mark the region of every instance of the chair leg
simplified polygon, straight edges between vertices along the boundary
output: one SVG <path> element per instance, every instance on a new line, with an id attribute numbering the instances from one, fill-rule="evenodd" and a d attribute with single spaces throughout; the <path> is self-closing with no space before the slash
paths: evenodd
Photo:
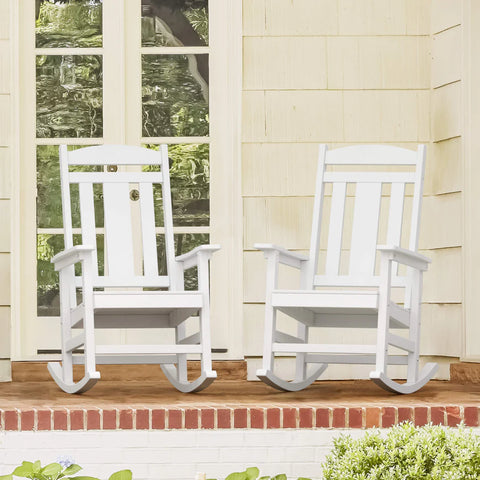
<path id="1" fill-rule="evenodd" d="M 161 365 L 162 371 L 175 388 L 184 393 L 191 393 L 198 392 L 208 387 L 217 377 L 216 372 L 212 369 L 211 350 L 209 315 L 209 305 L 208 298 L 204 301 L 204 305 L 199 314 L 200 328 L 200 341 L 202 346 L 201 363 L 201 372 L 199 377 L 193 381 L 188 381 L 187 376 L 187 368 L 186 355 L 183 354 L 177 355 L 178 361 L 177 366 L 170 364 L 165 364 Z M 182 323 L 177 328 L 177 340 L 184 337 L 184 324 Z"/>
<path id="2" fill-rule="evenodd" d="M 381 304 L 379 310 L 379 340 L 384 341 L 383 345 L 378 345 L 376 370 L 370 373 L 370 377 L 377 385 L 386 390 L 391 392 L 403 394 L 414 393 L 422 387 L 434 376 L 438 369 L 438 364 L 434 363 L 427 363 L 419 373 L 418 367 L 419 361 L 420 325 L 420 316 L 422 285 L 422 272 L 415 270 L 412 273 L 412 286 L 410 316 L 410 320 L 409 339 L 413 342 L 414 346 L 413 352 L 408 352 L 407 375 L 407 381 L 401 384 L 391 379 L 386 373 L 385 365 L 386 367 L 387 350 L 388 346 L 386 338 L 386 332 L 382 332 L 380 326 L 382 318 L 380 317 L 381 309 Z M 387 317 L 389 316 L 388 307 L 385 310 Z M 379 358 L 383 351 L 384 356 Z"/>
<path id="3" fill-rule="evenodd" d="M 306 374 L 306 367 L 305 354 L 301 353 L 297 353 L 296 362 L 296 369 L 295 380 L 291 381 L 286 381 L 277 376 L 273 371 L 274 358 L 273 349 L 273 344 L 275 340 L 276 320 L 276 311 L 269 302 L 266 305 L 265 326 L 264 341 L 263 364 L 262 369 L 257 370 L 256 374 L 258 378 L 268 385 L 282 391 L 300 391 L 307 387 L 317 379 L 327 368 L 328 364 L 323 364 L 316 368 L 313 374 L 307 377 Z M 307 341 L 308 339 L 308 329 L 303 324 L 299 324 L 298 331 L 299 337 Z"/>
<path id="4" fill-rule="evenodd" d="M 52 377 L 59 387 L 67 393 L 81 393 L 86 391 L 93 387 L 100 377 L 100 373 L 95 370 L 95 350 L 93 328 L 93 309 L 88 309 L 85 305 L 84 318 L 84 350 L 85 376 L 78 382 L 73 382 L 73 360 L 72 347 L 68 345 L 72 337 L 72 333 L 70 311 L 70 306 L 75 297 L 75 291 L 72 292 L 68 280 L 73 278 L 73 266 L 71 271 L 60 271 L 60 291 L 61 313 L 62 345 L 62 363 L 56 362 L 48 362 L 48 369 Z"/>

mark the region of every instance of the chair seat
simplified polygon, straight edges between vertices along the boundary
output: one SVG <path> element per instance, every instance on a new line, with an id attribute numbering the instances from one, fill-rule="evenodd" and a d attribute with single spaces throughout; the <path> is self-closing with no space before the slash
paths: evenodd
<path id="1" fill-rule="evenodd" d="M 203 306 L 203 298 L 200 292 L 176 292 L 164 291 L 160 292 L 128 291 L 94 292 L 93 299 L 95 323 L 95 328 L 171 328 L 190 317 L 196 315 Z M 76 308 L 72 310 L 72 328 L 83 328 L 83 303 Z"/>
<path id="2" fill-rule="evenodd" d="M 313 291 L 309 290 L 285 291 L 277 290 L 272 292 L 272 306 L 278 310 L 310 326 L 361 328 L 376 328 L 378 324 L 378 304 L 379 296 L 378 291 L 373 290 L 337 291 L 332 290 L 326 291 Z M 403 329 L 409 326 L 409 311 L 391 301 L 389 305 L 390 311 L 390 327 Z"/>
<path id="3" fill-rule="evenodd" d="M 179 292 L 163 291 L 104 291 L 100 292 L 94 292 L 93 299 L 95 312 L 106 314 L 110 310 L 121 309 L 125 313 L 130 308 L 136 311 L 140 310 L 145 312 L 154 313 L 166 313 L 176 309 L 187 308 L 193 308 L 197 309 L 203 307 L 203 298 L 202 294 L 196 291 L 188 292 L 183 291 Z"/>
<path id="4" fill-rule="evenodd" d="M 298 290 L 276 290 L 272 292 L 272 307 L 304 307 L 315 313 L 332 313 L 336 314 L 347 313 L 353 313 L 353 309 L 356 314 L 375 314 L 378 310 L 378 291 L 374 290 L 358 290 L 352 291 L 340 290 L 336 291 L 332 290 L 326 291 Z"/>

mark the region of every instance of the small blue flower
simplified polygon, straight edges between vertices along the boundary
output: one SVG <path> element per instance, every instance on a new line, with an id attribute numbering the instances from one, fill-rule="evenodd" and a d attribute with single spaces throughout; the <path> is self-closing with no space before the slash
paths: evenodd
<path id="1" fill-rule="evenodd" d="M 57 459 L 57 463 L 59 463 L 62 467 L 67 468 L 72 465 L 75 464 L 75 460 L 72 457 L 65 455 L 61 456 L 60 455 Z"/>

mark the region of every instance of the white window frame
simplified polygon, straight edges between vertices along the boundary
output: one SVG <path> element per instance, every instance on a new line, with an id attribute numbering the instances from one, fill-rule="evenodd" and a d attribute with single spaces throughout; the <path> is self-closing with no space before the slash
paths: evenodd
<path id="1" fill-rule="evenodd" d="M 241 165 L 240 156 L 241 149 L 242 17 L 241 2 L 237 0 L 209 0 L 209 47 L 193 47 L 209 53 L 210 69 L 210 137 L 141 138 L 141 71 L 141 29 L 140 2 L 128 0 L 103 0 L 103 47 L 83 49 L 35 49 L 35 0 L 23 0 L 19 3 L 19 73 L 18 92 L 20 117 L 19 122 L 19 164 L 14 176 L 16 211 L 14 230 L 16 263 L 12 277 L 12 361 L 45 360 L 55 357 L 36 354 L 36 338 L 39 326 L 36 311 L 37 298 L 36 283 L 36 145 L 66 143 L 71 145 L 112 143 L 138 145 L 145 143 L 210 143 L 210 225 L 209 229 L 211 243 L 219 243 L 222 248 L 211 263 L 212 329 L 212 347 L 216 349 L 228 349 L 227 353 L 214 354 L 214 359 L 243 359 L 242 297 L 243 293 Z M 35 55 L 40 54 L 77 54 L 88 55 L 103 54 L 103 85 L 116 85 L 103 90 L 104 113 L 103 120 L 103 137 L 98 139 L 36 139 L 35 126 Z M 179 53 L 192 47 L 148 47 L 148 53 Z M 118 42 L 118 25 L 126 25 L 123 42 Z M 119 90 L 129 94 L 118 95 Z"/>

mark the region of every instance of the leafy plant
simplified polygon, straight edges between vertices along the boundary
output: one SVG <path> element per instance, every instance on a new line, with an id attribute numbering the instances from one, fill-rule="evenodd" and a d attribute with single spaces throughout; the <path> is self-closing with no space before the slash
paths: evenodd
<path id="1" fill-rule="evenodd" d="M 334 447 L 323 465 L 324 480 L 446 480 L 464 480 L 480 478 L 480 437 L 462 427 L 455 429 L 429 425 L 422 427 L 415 427 L 409 423 L 404 423 L 390 429 L 385 436 L 378 431 L 367 432 L 361 439 L 354 439 L 349 435 L 344 435 L 334 440 Z"/>
<path id="2" fill-rule="evenodd" d="M 23 461 L 20 466 L 16 467 L 12 473 L 8 475 L 0 476 L 0 480 L 13 480 L 13 476 L 27 478 L 31 480 L 57 480 L 61 479 L 66 480 L 100 480 L 95 477 L 85 476 L 73 476 L 83 468 L 78 465 L 73 463 L 65 462 L 60 463 L 54 462 L 42 467 L 41 462 L 38 460 L 34 462 Z M 122 470 L 112 474 L 108 480 L 132 480 L 132 472 L 129 470 Z"/>
<path id="3" fill-rule="evenodd" d="M 259 478 L 259 469 L 256 467 L 248 467 L 245 471 L 241 472 L 235 472 L 228 475 L 224 480 L 258 480 L 275 480 L 287 480 L 287 476 L 284 474 L 278 474 L 272 477 L 268 476 L 263 476 Z M 300 477 L 296 480 L 310 480 L 309 478 Z M 211 480 L 216 480 L 214 479 L 208 479 Z"/>

